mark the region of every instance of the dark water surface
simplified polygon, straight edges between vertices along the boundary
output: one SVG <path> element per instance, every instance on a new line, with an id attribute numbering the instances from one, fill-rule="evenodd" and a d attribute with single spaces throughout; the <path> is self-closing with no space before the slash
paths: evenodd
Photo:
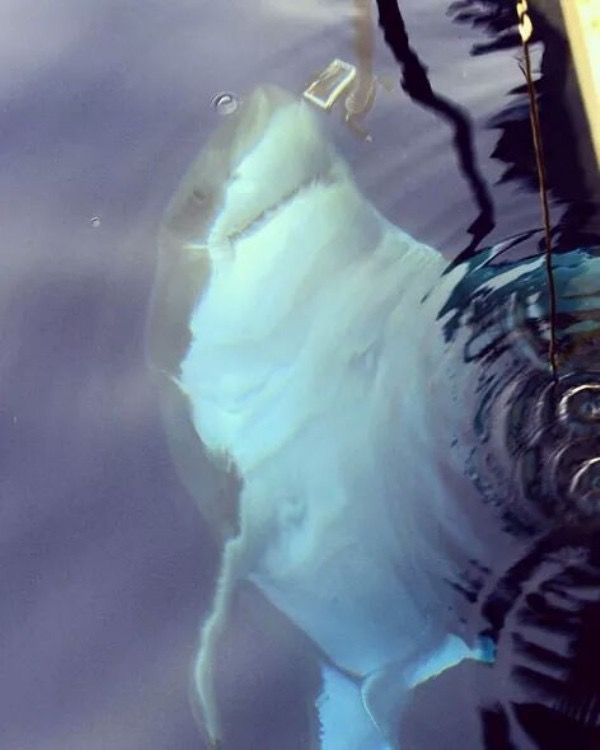
<path id="1" fill-rule="evenodd" d="M 355 62 L 349 0 L 275 0 L 100 2 L 65 0 L 52 6 L 8 0 L 3 33 L 7 57 L 0 76 L 3 169 L 0 173 L 0 210 L 3 250 L 0 280 L 0 748 L 8 750 L 193 750 L 205 747 L 189 704 L 190 669 L 218 570 L 218 545 L 208 523 L 200 516 L 170 453 L 160 406 L 161 388 L 147 367 L 143 338 L 156 261 L 156 237 L 164 209 L 201 144 L 222 119 L 210 103 L 223 90 L 245 97 L 258 83 L 271 82 L 297 93 L 334 57 Z M 525 90 L 511 2 L 404 1 L 400 6 L 409 41 L 401 35 L 396 3 L 380 0 L 372 6 L 375 46 L 373 69 L 383 84 L 365 121 L 373 142 L 363 141 L 345 126 L 338 110 L 321 118 L 324 129 L 349 164 L 362 193 L 392 222 L 453 260 L 517 235 L 522 239 L 502 256 L 506 261 L 539 252 L 541 221 Z M 599 623 L 597 538 L 566 535 L 526 555 L 479 611 L 499 641 L 522 642 L 527 627 L 545 632 L 552 621 L 568 663 L 529 649 L 528 658 L 551 664 L 567 691 L 518 664 L 526 680 L 514 681 L 512 657 L 500 657 L 495 678 L 466 664 L 417 689 L 404 729 L 407 748 L 516 748 L 596 747 L 600 689 L 593 668 L 600 662 L 593 634 Z M 289 750 L 310 747 L 316 720 L 309 709 L 319 689 L 319 671 L 308 643 L 272 607 L 244 589 L 224 640 L 219 691 L 237 696 L 223 711 L 231 733 L 226 748 Z M 566 48 L 550 2 L 545 3 L 546 16 L 534 16 L 537 40 L 532 47 L 546 151 L 554 241 L 562 252 L 600 244 L 600 186 Z M 220 480 L 217 471 L 203 464 L 208 495 L 216 493 Z M 599 375 L 593 345 L 578 366 Z M 543 583 L 555 598 L 550 603 L 538 592 Z M 475 284 L 456 306 L 466 306 Z"/>

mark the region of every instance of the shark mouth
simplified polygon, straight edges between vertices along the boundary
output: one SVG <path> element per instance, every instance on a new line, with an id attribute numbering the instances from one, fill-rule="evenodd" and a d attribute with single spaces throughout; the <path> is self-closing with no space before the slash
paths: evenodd
<path id="1" fill-rule="evenodd" d="M 220 456 L 234 466 L 241 484 L 235 529 L 225 541 L 213 604 L 203 628 L 194 678 L 208 733 L 214 743 L 223 736 L 215 683 L 219 640 L 227 620 L 236 583 L 249 580 L 309 638 L 331 666 L 362 683 L 351 703 L 362 707 L 378 742 L 388 741 L 412 688 L 465 658 L 490 661 L 489 650 L 466 642 L 457 617 L 456 592 L 441 579 L 464 558 L 497 557 L 506 568 L 506 549 L 519 556 L 534 537 L 561 523 L 574 528 L 598 518 L 598 375 L 590 366 L 584 379 L 567 371 L 559 389 L 551 389 L 543 367 L 544 333 L 539 259 L 497 268 L 456 268 L 439 283 L 446 262 L 441 255 L 386 221 L 359 193 L 344 163 L 323 137 L 307 105 L 276 89 L 264 88 L 252 95 L 202 150 L 170 204 L 160 233 L 160 258 L 149 328 L 149 357 L 179 390 L 195 433 L 211 456 Z M 591 257 L 576 253 L 564 261 L 563 314 L 577 327 L 588 316 L 572 278 L 590 279 Z M 574 331 L 589 342 L 570 352 L 571 364 L 596 351 L 592 329 Z M 444 295 L 462 272 L 465 284 L 453 287 L 448 304 Z M 499 496 L 504 525 L 493 507 Z M 443 545 L 458 550 L 452 559 Z M 462 459 L 472 449 L 471 465 Z"/>
<path id="2" fill-rule="evenodd" d="M 146 336 L 147 358 L 151 366 L 172 376 L 177 376 L 180 363 L 189 347 L 190 339 L 188 325 L 192 311 L 220 259 L 226 259 L 235 243 L 249 236 L 297 198 L 299 194 L 317 184 L 328 185 L 345 176 L 345 167 L 314 126 L 312 114 L 304 104 L 288 93 L 274 86 L 263 86 L 250 95 L 210 138 L 190 167 L 166 210 L 159 234 L 159 260 L 149 312 Z M 282 161 L 282 154 L 293 152 L 302 156 Z"/>

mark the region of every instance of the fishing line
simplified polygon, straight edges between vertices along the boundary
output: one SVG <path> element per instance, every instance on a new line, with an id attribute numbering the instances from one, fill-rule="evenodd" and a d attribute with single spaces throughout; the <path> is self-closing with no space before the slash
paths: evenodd
<path id="1" fill-rule="evenodd" d="M 533 26 L 528 11 L 527 0 L 519 0 L 516 6 L 524 57 L 524 68 L 521 68 L 526 79 L 530 108 L 530 116 L 535 156 L 544 229 L 545 257 L 545 263 L 549 297 L 549 320 L 550 326 L 548 356 L 553 379 L 556 383 L 558 379 L 557 351 L 556 342 L 556 319 L 557 315 L 556 290 L 552 264 L 552 248 L 550 216 L 545 166 L 544 162 L 539 111 L 532 74 L 529 44 L 533 30 Z"/>

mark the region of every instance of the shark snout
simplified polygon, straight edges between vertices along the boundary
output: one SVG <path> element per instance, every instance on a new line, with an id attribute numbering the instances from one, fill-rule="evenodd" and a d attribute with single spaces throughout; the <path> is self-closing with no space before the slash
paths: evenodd
<path id="1" fill-rule="evenodd" d="M 198 253 L 212 243 L 218 243 L 242 233 L 259 218 L 295 193 L 308 182 L 331 169 L 334 157 L 321 135 L 316 116 L 303 101 L 273 86 L 264 86 L 255 90 L 223 124 L 203 148 L 189 170 L 168 209 L 162 229 L 163 241 L 185 252 Z"/>

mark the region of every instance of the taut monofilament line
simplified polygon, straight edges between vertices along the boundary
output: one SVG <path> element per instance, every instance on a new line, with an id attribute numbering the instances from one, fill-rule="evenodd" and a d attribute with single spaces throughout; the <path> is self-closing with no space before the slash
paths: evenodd
<path id="1" fill-rule="evenodd" d="M 527 0 L 519 0 L 516 7 L 519 20 L 519 32 L 521 37 L 524 57 L 524 66 L 523 71 L 526 79 L 530 109 L 530 117 L 535 155 L 543 222 L 545 249 L 545 257 L 549 302 L 549 339 L 548 356 L 553 379 L 556 383 L 558 379 L 556 336 L 556 289 L 552 265 L 552 244 L 549 205 L 548 198 L 539 112 L 531 67 L 531 59 L 529 51 L 529 43 L 533 30 L 532 22 L 528 13 Z"/>

